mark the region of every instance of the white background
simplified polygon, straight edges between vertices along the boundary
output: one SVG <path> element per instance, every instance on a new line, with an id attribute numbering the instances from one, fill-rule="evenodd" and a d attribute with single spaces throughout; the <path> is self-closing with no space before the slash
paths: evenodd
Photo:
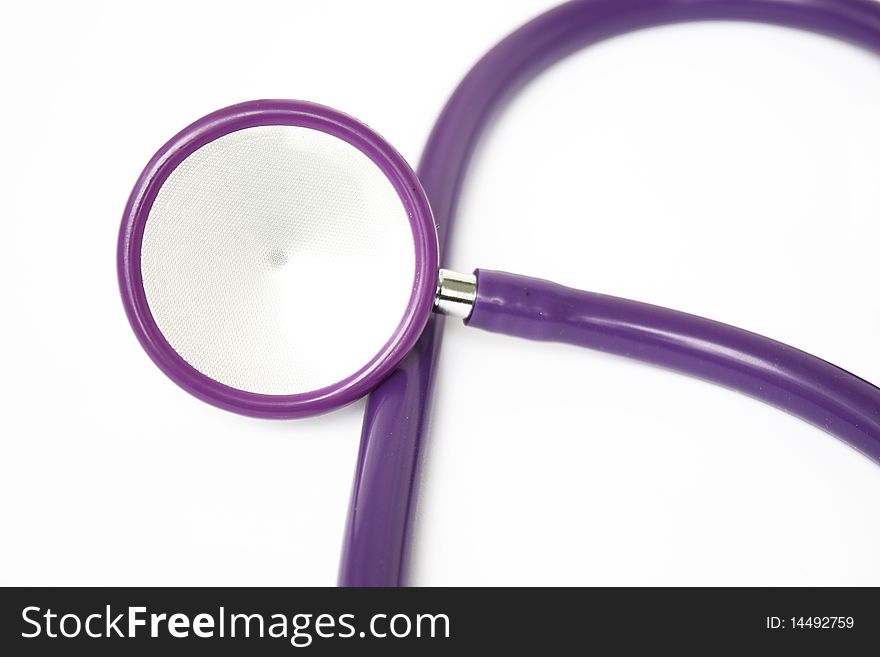
<path id="1" fill-rule="evenodd" d="M 0 581 L 4 584 L 333 584 L 364 404 L 299 423 L 260 421 L 224 413 L 187 396 L 159 372 L 140 349 L 123 315 L 115 275 L 116 232 L 127 195 L 146 161 L 170 136 L 201 115 L 234 102 L 260 97 L 303 98 L 339 107 L 379 130 L 415 166 L 432 123 L 457 82 L 484 51 L 525 20 L 553 4 L 544 0 L 412 2 L 32 2 L 4 7 L 0 16 L 0 119 L 5 131 L 0 152 L 3 419 L 0 443 Z M 880 58 L 826 38 L 765 26 L 702 24 L 656 29 L 613 40 L 571 57 L 528 86 L 502 113 L 477 153 L 463 199 L 450 264 L 465 271 L 478 266 L 547 277 L 566 284 L 663 304 L 739 325 L 801 347 L 873 381 L 880 381 L 880 303 L 877 250 L 880 226 Z M 735 393 L 632 362 L 564 346 L 526 343 L 449 324 L 440 370 L 416 536 L 413 584 L 880 584 L 880 468 L 847 446 L 794 418 Z"/>

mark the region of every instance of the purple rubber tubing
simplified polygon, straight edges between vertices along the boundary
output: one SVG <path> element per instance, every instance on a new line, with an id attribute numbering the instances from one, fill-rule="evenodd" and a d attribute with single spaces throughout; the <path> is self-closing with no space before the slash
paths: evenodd
<path id="1" fill-rule="evenodd" d="M 478 299 L 469 325 L 516 335 L 583 345 L 678 370 L 743 392 L 789 412 L 840 437 L 876 461 L 880 461 L 880 390 L 833 365 L 793 348 L 734 327 L 655 306 L 564 288 L 544 281 L 480 270 Z M 475 65 L 451 96 L 430 136 L 417 171 L 432 205 L 440 239 L 441 263 L 453 226 L 456 207 L 471 154 L 491 115 L 523 84 L 562 57 L 590 44 L 645 27 L 699 20 L 743 20 L 798 28 L 839 38 L 880 53 L 880 2 L 873 0 L 577 0 L 544 13 L 503 40 Z M 397 586 L 405 584 L 420 461 L 429 418 L 433 377 L 442 336 L 442 322 L 432 317 L 414 350 L 369 398 L 366 409 L 338 580 L 342 586 Z"/>
<path id="2" fill-rule="evenodd" d="M 880 389 L 834 365 L 792 347 L 733 326 L 657 306 L 601 294 L 576 290 L 543 280 L 501 272 L 478 270 L 478 296 L 467 325 L 499 333 L 536 340 L 568 343 L 636 359 L 692 375 L 731 388 L 785 410 L 837 436 L 875 461 L 880 462 Z"/>

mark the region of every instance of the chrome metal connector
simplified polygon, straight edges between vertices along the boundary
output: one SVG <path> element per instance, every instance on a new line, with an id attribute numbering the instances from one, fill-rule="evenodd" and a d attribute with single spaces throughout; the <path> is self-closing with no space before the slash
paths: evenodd
<path id="1" fill-rule="evenodd" d="M 464 274 L 440 268 L 438 284 L 434 304 L 434 311 L 440 314 L 452 316 L 467 320 L 470 316 L 476 299 L 477 287 L 477 277 L 472 274 Z"/>

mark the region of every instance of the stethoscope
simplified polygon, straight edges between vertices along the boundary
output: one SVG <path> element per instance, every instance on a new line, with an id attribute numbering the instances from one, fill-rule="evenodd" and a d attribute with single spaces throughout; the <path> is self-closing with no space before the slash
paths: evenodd
<path id="1" fill-rule="evenodd" d="M 230 411 L 265 418 L 298 418 L 332 411 L 369 393 L 342 556 L 341 585 L 398 585 L 404 582 L 419 464 L 443 324 L 433 314 L 459 317 L 468 326 L 519 337 L 580 345 L 666 367 L 746 393 L 825 429 L 880 462 L 880 388 L 806 352 L 736 327 L 648 304 L 569 288 L 535 278 L 482 269 L 467 275 L 439 268 L 470 156 L 494 108 L 523 83 L 563 56 L 597 41 L 644 27 L 693 20 L 750 20 L 804 28 L 880 50 L 880 3 L 873 0 L 578 0 L 549 11 L 508 36 L 476 64 L 449 100 L 431 134 L 416 175 L 391 146 L 367 126 L 336 110 L 303 101 L 261 100 L 228 107 L 194 122 L 161 148 L 138 179 L 125 210 L 118 247 L 118 270 L 124 305 L 134 331 L 150 357 L 171 379 L 198 398 Z"/>

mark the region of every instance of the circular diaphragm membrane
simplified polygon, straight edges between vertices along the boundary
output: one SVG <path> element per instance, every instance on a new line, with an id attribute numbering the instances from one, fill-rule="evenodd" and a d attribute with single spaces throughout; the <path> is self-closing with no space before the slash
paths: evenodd
<path id="1" fill-rule="evenodd" d="M 433 221 L 419 181 L 399 155 L 367 127 L 329 108 L 293 101 L 259 101 L 229 108 L 195 123 L 162 149 L 144 173 L 132 195 L 123 225 L 120 260 L 123 295 L 133 326 L 153 359 L 177 382 L 204 399 L 231 410 L 262 416 L 295 417 L 329 410 L 361 396 L 379 382 L 415 342 L 429 315 L 436 281 L 437 249 Z"/>
<path id="2" fill-rule="evenodd" d="M 142 280 L 151 314 L 171 347 L 195 369 L 216 381 L 241 390 L 272 395 L 299 394 L 321 389 L 343 380 L 378 354 L 404 316 L 416 278 L 414 241 L 407 213 L 392 184 L 364 153 L 340 139 L 314 129 L 295 126 L 258 126 L 231 133 L 206 144 L 187 157 L 162 183 L 147 219 L 141 247 Z M 380 303 L 370 295 L 370 285 L 383 287 Z"/>

